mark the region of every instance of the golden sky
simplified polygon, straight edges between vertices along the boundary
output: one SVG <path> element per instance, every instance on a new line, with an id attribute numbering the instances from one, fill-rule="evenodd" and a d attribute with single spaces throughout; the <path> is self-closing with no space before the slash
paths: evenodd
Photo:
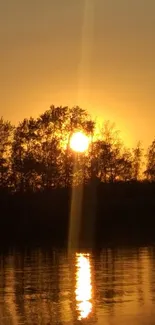
<path id="1" fill-rule="evenodd" d="M 25 117 L 36 116 L 48 108 L 51 104 L 58 105 L 79 105 L 88 110 L 96 117 L 106 119 L 116 123 L 116 127 L 122 131 L 122 135 L 128 145 L 133 145 L 140 139 L 146 147 L 155 137 L 155 13 L 155 0 L 25 0 L 0 0 L 0 7 L 0 95 L 0 114 L 15 123 Z"/>

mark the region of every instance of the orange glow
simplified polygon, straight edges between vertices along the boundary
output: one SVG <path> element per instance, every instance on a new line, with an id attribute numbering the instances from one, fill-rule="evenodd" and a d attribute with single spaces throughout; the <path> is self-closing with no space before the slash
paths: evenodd
<path id="1" fill-rule="evenodd" d="M 91 274 L 91 269 L 90 265 L 89 254 L 76 254 L 76 258 L 77 264 L 76 263 L 77 268 L 76 277 L 76 290 L 75 290 L 77 305 L 77 309 L 79 313 L 79 315 L 78 319 L 80 320 L 88 317 L 92 310 L 92 303 L 91 301 L 92 297 L 92 293 Z"/>
<path id="2" fill-rule="evenodd" d="M 89 146 L 90 140 L 85 134 L 79 131 L 79 132 L 74 133 L 71 138 L 70 141 L 70 145 L 71 149 L 77 152 L 83 152 L 87 150 Z"/>

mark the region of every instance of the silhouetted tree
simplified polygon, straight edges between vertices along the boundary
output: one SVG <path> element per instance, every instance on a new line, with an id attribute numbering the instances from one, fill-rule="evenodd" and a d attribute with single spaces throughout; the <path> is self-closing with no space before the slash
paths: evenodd
<path id="1" fill-rule="evenodd" d="M 92 135 L 94 127 L 94 123 L 90 118 L 86 111 L 78 107 L 69 108 L 67 107 L 57 107 L 51 106 L 49 110 L 45 111 L 37 120 L 30 118 L 31 119 L 26 119 L 21 123 L 17 127 L 14 134 L 14 139 L 12 149 L 12 167 L 14 183 L 16 188 L 24 191 L 32 189 L 56 187 L 61 186 L 70 186 L 72 183 L 75 170 L 74 169 L 74 159 L 76 154 L 70 149 L 69 143 L 72 133 L 78 130 L 83 130 L 88 134 Z"/>
<path id="2" fill-rule="evenodd" d="M 54 115 L 56 128 L 56 132 L 59 139 L 59 143 L 61 144 L 61 153 L 59 157 L 59 164 L 61 167 L 61 176 L 59 182 L 60 183 L 67 187 L 71 185 L 73 180 L 78 179 L 78 175 L 73 175 L 75 173 L 77 174 L 77 169 L 74 169 L 75 161 L 75 156 L 77 161 L 77 154 L 73 152 L 70 148 L 69 143 L 70 143 L 70 139 L 73 133 L 80 130 L 85 132 L 87 134 L 92 136 L 94 130 L 95 124 L 91 119 L 88 113 L 83 109 L 77 106 L 71 108 L 65 107 L 57 107 L 51 106 L 51 110 Z M 78 172 L 80 173 L 80 168 L 78 168 Z M 78 159 L 81 159 L 79 154 Z M 79 165 L 80 167 L 80 162 Z"/>
<path id="3" fill-rule="evenodd" d="M 131 153 L 128 149 L 123 149 L 121 154 L 120 152 L 120 158 L 117 158 L 117 163 L 116 161 L 117 169 L 117 174 L 116 179 L 120 181 L 130 181 L 132 178 L 132 157 Z"/>
<path id="4" fill-rule="evenodd" d="M 141 176 L 142 160 L 143 150 L 140 143 L 131 151 L 125 148 L 119 137 L 118 132 L 115 128 L 109 121 L 104 123 L 97 137 L 93 137 L 96 130 L 96 125 L 87 112 L 87 111 L 77 106 L 70 108 L 66 106 L 62 106 L 56 107 L 53 105 L 36 119 L 33 118 L 25 119 L 14 129 L 9 122 L 4 122 L 2 117 L 0 121 L 0 187 L 7 187 L 17 191 L 32 191 L 43 190 L 47 188 L 67 187 L 78 184 L 82 182 L 86 183 L 93 180 L 100 182 L 111 182 L 135 180 L 139 180 Z M 82 154 L 74 152 L 70 147 L 70 138 L 75 131 L 84 131 L 91 139 L 91 143 L 87 152 Z M 145 174 L 149 180 L 155 181 L 155 139 L 147 152 L 147 167 Z"/>
<path id="5" fill-rule="evenodd" d="M 2 188 L 11 186 L 10 182 L 11 170 L 11 163 L 10 159 L 11 155 L 11 151 L 12 147 L 11 148 L 12 143 L 13 131 L 14 127 L 12 126 L 10 122 L 2 120 L 4 119 L 2 118 L 0 118 L 0 187 Z"/>
<path id="6" fill-rule="evenodd" d="M 38 127 L 39 145 L 39 149 L 40 155 L 39 160 L 42 165 L 42 184 L 43 188 L 55 187 L 60 185 L 61 181 L 60 182 L 61 172 L 61 159 L 60 159 L 62 148 L 61 150 L 62 142 L 62 133 L 60 132 L 61 124 L 62 122 L 57 120 L 59 119 L 54 115 L 53 111 L 53 107 L 51 109 L 42 114 L 38 120 Z"/>
<path id="7" fill-rule="evenodd" d="M 91 157 L 92 161 L 91 168 L 91 178 L 92 174 L 104 182 L 114 182 L 118 180 L 126 180 L 131 178 L 131 168 L 132 170 L 131 161 L 131 157 L 128 151 L 123 150 L 123 146 L 118 136 L 118 132 L 115 130 L 114 125 L 112 125 L 108 122 L 106 122 L 101 130 L 100 139 L 94 142 L 93 149 Z"/>
<path id="8" fill-rule="evenodd" d="M 31 118 L 29 119 L 25 119 L 19 124 L 15 130 L 12 148 L 12 176 L 14 180 L 15 188 L 16 190 L 20 190 L 25 191 L 29 189 L 33 186 L 33 188 L 37 187 L 36 181 L 38 174 L 37 176 L 38 159 L 40 154 L 39 150 L 40 146 L 39 140 L 37 132 L 38 128 L 38 124 L 36 120 Z"/>
<path id="9" fill-rule="evenodd" d="M 146 171 L 144 173 L 149 181 L 155 181 L 155 140 L 153 140 L 152 144 L 149 146 L 146 157 L 147 161 L 146 166 Z"/>
<path id="10" fill-rule="evenodd" d="M 132 170 L 133 170 L 132 172 L 132 176 L 134 180 L 138 181 L 140 179 L 141 175 L 142 163 L 143 149 L 141 145 L 141 142 L 138 142 L 136 147 L 134 148 L 133 149 L 133 155 Z"/>

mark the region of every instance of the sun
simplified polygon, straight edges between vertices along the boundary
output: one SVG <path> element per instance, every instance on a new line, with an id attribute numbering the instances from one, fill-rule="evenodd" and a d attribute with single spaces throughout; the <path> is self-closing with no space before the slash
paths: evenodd
<path id="1" fill-rule="evenodd" d="M 78 152 L 83 152 L 87 150 L 89 146 L 90 141 L 88 137 L 89 136 L 87 136 L 83 133 L 79 131 L 79 132 L 74 133 L 71 138 L 70 141 L 70 148 L 75 151 Z"/>

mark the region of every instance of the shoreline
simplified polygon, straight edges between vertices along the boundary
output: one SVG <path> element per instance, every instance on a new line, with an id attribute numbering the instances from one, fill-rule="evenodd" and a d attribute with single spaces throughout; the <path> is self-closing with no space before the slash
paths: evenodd
<path id="1" fill-rule="evenodd" d="M 155 241 L 155 183 L 149 184 L 127 184 L 100 184 L 95 190 L 90 186 L 83 187 L 83 194 L 82 205 L 77 219 L 80 218 L 79 234 L 78 241 L 81 243 L 85 243 L 89 246 L 98 246 L 101 242 L 105 243 L 143 241 Z M 71 222 L 71 210 L 72 194 L 71 189 L 66 189 L 62 188 L 39 193 L 15 193 L 17 194 L 4 193 L 0 195 L 0 205 L 1 209 L 0 226 L 1 231 L 0 242 L 3 244 L 11 242 L 13 243 L 18 242 L 48 242 L 64 245 L 68 242 L 69 234 L 69 230 Z M 75 212 L 77 210 L 75 205 Z"/>

